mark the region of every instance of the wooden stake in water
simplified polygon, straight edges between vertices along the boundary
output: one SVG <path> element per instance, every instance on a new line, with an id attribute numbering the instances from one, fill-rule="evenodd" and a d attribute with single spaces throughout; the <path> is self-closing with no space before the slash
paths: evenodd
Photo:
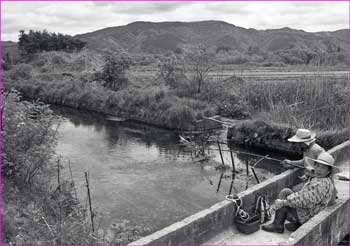
<path id="1" fill-rule="evenodd" d="M 85 176 L 87 189 L 89 204 L 90 213 L 92 228 L 92 232 L 94 232 L 94 223 L 93 219 L 94 215 L 93 214 L 92 207 L 91 198 L 89 185 L 88 176 L 87 172 L 85 172 Z"/>
<path id="2" fill-rule="evenodd" d="M 220 148 L 220 144 L 218 141 L 217 145 L 218 144 L 219 151 L 222 163 L 223 166 L 225 166 L 224 161 L 222 154 L 221 147 Z"/>
<path id="3" fill-rule="evenodd" d="M 255 178 L 257 182 L 257 183 L 261 183 L 260 182 L 255 171 L 254 167 L 251 167 L 251 169 Z"/>
<path id="4" fill-rule="evenodd" d="M 229 196 L 231 194 L 233 187 L 234 181 L 234 177 L 232 177 L 232 178 L 229 191 Z"/>
<path id="5" fill-rule="evenodd" d="M 232 177 L 229 191 L 229 195 L 231 194 L 233 187 L 235 176 L 235 167 L 233 155 L 232 150 L 230 150 L 231 161 L 232 165 Z"/>
<path id="6" fill-rule="evenodd" d="M 249 165 L 249 160 L 247 156 L 245 160 L 246 166 L 246 174 L 248 179 L 249 173 L 249 167 L 248 169 Z"/>
<path id="7" fill-rule="evenodd" d="M 218 192 L 220 188 L 222 180 L 224 174 L 222 171 L 219 181 L 218 186 L 216 192 Z"/>
<path id="8" fill-rule="evenodd" d="M 61 191 L 60 178 L 60 159 L 58 159 L 57 162 L 57 168 L 58 182 L 58 190 Z"/>
<path id="9" fill-rule="evenodd" d="M 230 150 L 231 161 L 232 165 L 232 175 L 236 174 L 235 173 L 235 165 L 233 155 L 232 150 Z"/>
<path id="10" fill-rule="evenodd" d="M 69 169 L 71 178 L 71 181 L 74 187 L 75 197 L 77 200 L 77 193 L 73 177 L 72 173 L 70 160 L 68 160 Z"/>

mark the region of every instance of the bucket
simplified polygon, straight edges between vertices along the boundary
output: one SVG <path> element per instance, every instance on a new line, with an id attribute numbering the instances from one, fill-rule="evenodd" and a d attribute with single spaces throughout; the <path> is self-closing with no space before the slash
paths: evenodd
<path id="1" fill-rule="evenodd" d="M 255 232 L 259 230 L 260 228 L 260 217 L 257 215 L 251 216 L 248 220 L 244 221 L 238 216 L 236 216 L 234 220 L 236 227 L 238 231 L 244 234 L 250 234 Z"/>

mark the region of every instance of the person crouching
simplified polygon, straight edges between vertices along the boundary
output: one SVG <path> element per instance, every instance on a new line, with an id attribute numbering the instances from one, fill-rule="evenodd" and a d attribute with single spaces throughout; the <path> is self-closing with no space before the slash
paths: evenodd
<path id="1" fill-rule="evenodd" d="M 270 232 L 283 233 L 285 228 L 290 231 L 294 231 L 312 217 L 330 204 L 335 196 L 336 190 L 332 176 L 338 169 L 334 166 L 334 159 L 329 153 L 324 152 L 319 155 L 317 159 L 312 159 L 314 162 L 313 166 L 306 167 L 309 174 L 309 178 L 308 180 L 300 191 L 294 192 L 288 188 L 284 188 L 280 193 L 274 204 L 274 208 L 276 211 L 274 220 L 271 224 L 262 226 L 262 229 Z M 284 224 L 287 219 L 291 222 L 284 225 Z"/>

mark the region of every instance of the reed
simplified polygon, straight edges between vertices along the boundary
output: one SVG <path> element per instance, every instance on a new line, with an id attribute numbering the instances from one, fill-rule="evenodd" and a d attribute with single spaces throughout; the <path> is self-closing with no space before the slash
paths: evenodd
<path id="1" fill-rule="evenodd" d="M 347 114 L 348 110 L 347 97 L 347 81 L 323 78 L 308 79 L 305 78 L 291 81 L 254 82 L 247 82 L 240 88 L 241 94 L 249 107 L 250 114 L 262 119 L 279 123 L 285 123 L 296 127 L 300 127 L 318 130 L 340 130 L 347 127 Z"/>

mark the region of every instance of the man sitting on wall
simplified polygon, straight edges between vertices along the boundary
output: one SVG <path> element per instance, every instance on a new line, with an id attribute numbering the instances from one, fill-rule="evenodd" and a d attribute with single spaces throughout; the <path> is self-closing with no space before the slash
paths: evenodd
<path id="1" fill-rule="evenodd" d="M 316 214 L 329 205 L 334 197 L 336 190 L 332 176 L 338 169 L 334 166 L 334 159 L 328 152 L 322 152 L 317 159 L 305 158 L 313 162 L 313 166 L 306 167 L 308 175 L 308 180 L 299 192 L 294 192 L 287 187 L 280 192 L 279 197 L 274 204 L 274 208 L 276 211 L 274 220 L 272 224 L 262 226 L 263 230 L 272 232 L 283 233 L 285 228 L 284 223 L 287 218 L 291 223 L 286 224 L 286 229 L 290 231 L 294 231 Z"/>

